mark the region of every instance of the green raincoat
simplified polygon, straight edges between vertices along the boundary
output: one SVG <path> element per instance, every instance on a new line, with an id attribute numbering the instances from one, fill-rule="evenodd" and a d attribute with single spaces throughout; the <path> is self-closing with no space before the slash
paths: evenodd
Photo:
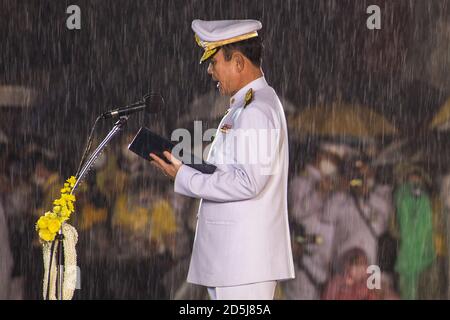
<path id="1" fill-rule="evenodd" d="M 395 270 L 399 273 L 400 279 L 400 293 L 402 299 L 416 299 L 419 278 L 421 273 L 430 266 L 435 258 L 435 253 L 433 241 L 432 208 L 429 197 L 426 193 L 422 193 L 418 196 L 414 195 L 412 186 L 408 183 L 400 186 L 395 194 L 395 199 L 397 211 L 397 216 L 400 232 L 400 238 L 401 240 Z"/>

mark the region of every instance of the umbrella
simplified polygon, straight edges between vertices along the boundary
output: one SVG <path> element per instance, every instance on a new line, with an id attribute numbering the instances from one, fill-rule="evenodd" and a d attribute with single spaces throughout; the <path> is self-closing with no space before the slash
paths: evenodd
<path id="1" fill-rule="evenodd" d="M 0 85 L 0 126 L 2 129 L 0 133 L 0 143 L 7 143 L 16 136 L 18 132 L 24 132 L 31 131 L 30 126 L 30 117 L 32 108 L 34 107 L 37 101 L 38 94 L 37 90 L 30 87 L 15 85 L 11 85 Z"/>
<path id="2" fill-rule="evenodd" d="M 300 137 L 313 136 L 319 136 L 356 138 L 364 140 L 370 140 L 378 136 L 393 135 L 397 134 L 397 130 L 386 118 L 367 107 L 356 105 L 351 105 L 340 102 L 329 105 L 321 105 L 314 107 L 309 107 L 304 111 L 288 117 L 289 130 L 296 136 Z"/>
<path id="3" fill-rule="evenodd" d="M 37 94 L 36 90 L 28 87 L 12 85 L 2 85 L 0 88 L 0 107 L 27 107 L 33 105 L 36 99 Z"/>
<path id="4" fill-rule="evenodd" d="M 419 148 L 419 147 L 412 146 L 411 140 L 407 139 L 403 139 L 399 140 L 396 140 L 391 143 L 381 150 L 373 160 L 371 165 L 378 166 L 394 165 L 405 162 L 412 163 L 417 163 L 423 161 L 423 154 Z"/>
<path id="5" fill-rule="evenodd" d="M 450 127 L 450 97 L 444 104 L 433 118 L 430 125 L 430 129 L 435 129 L 443 131 L 448 130 Z"/>
<path id="6" fill-rule="evenodd" d="M 445 136 L 448 134 L 441 131 L 428 131 L 426 135 L 422 135 L 414 137 L 410 137 L 400 140 L 393 141 L 393 142 L 381 150 L 374 159 L 372 164 L 376 166 L 396 166 L 403 163 L 413 164 L 422 166 L 431 172 L 443 172 L 448 170 L 450 161 L 450 140 Z"/>

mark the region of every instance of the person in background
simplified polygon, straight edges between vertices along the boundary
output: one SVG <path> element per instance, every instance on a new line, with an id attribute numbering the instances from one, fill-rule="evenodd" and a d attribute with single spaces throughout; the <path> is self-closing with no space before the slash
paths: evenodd
<path id="1" fill-rule="evenodd" d="M 332 243 L 331 235 L 333 226 L 323 219 L 323 205 L 329 196 L 338 186 L 341 162 L 343 158 L 350 149 L 345 145 L 322 143 L 313 162 L 306 166 L 303 174 L 293 179 L 290 185 L 289 210 L 291 221 L 291 232 L 293 252 L 295 264 L 296 278 L 283 284 L 283 294 L 286 299 L 307 300 L 319 299 L 323 285 L 328 278 L 330 258 Z"/>
<path id="2" fill-rule="evenodd" d="M 427 191 L 427 175 L 420 167 L 408 165 L 396 168 L 396 174 L 402 178 L 395 193 L 395 202 L 397 217 L 400 233 L 400 246 L 395 268 L 399 275 L 399 283 L 401 299 L 417 299 L 418 295 L 418 287 L 421 274 L 429 267 L 430 267 L 435 259 L 435 249 L 433 241 L 432 207 L 429 195 Z"/>
<path id="3" fill-rule="evenodd" d="M 362 155 L 357 157 L 353 157 L 345 161 L 344 168 L 344 184 L 346 187 L 345 191 L 335 193 L 329 200 L 325 206 L 324 213 L 326 220 L 333 224 L 333 261 L 339 261 L 345 252 L 354 247 L 360 247 L 366 254 L 370 265 L 378 264 L 378 238 L 387 230 L 389 218 L 392 212 L 391 187 L 387 185 L 378 185 L 375 180 L 375 173 L 369 164 L 369 159 Z"/>
<path id="4" fill-rule="evenodd" d="M 368 261 L 367 256 L 363 250 L 359 248 L 352 248 L 344 253 L 339 264 L 340 269 L 329 282 L 324 290 L 322 297 L 323 300 L 378 300 L 378 296 L 376 290 L 370 290 L 367 285 L 367 275 L 366 271 L 368 266 Z"/>
<path id="5" fill-rule="evenodd" d="M 440 274 L 447 278 L 445 279 L 450 279 L 450 263 L 447 263 L 448 257 L 450 257 L 450 173 L 447 169 L 447 172 L 441 177 L 440 182 L 440 200 L 442 204 L 442 210 L 443 222 L 441 222 L 442 233 L 446 235 L 443 241 L 444 242 L 439 244 L 437 249 L 442 249 L 441 253 L 444 258 L 445 264 L 445 271 Z M 447 281 L 445 281 L 446 287 L 444 290 L 444 298 L 450 299 L 450 291 L 447 285 Z"/>
<path id="6" fill-rule="evenodd" d="M 343 254 L 339 263 L 340 271 L 331 278 L 324 290 L 322 297 L 323 300 L 389 300 L 398 299 L 398 297 L 387 282 L 381 281 L 381 288 L 369 288 L 367 283 L 368 279 L 368 275 L 367 270 L 369 266 L 367 255 L 362 249 L 356 247 L 349 250 Z"/>
<path id="7" fill-rule="evenodd" d="M 14 154 L 6 152 L 7 149 L 1 149 L 0 145 L 0 236 L 0 284 L 4 284 L 0 289 L 0 299 L 20 300 L 24 298 L 24 290 L 23 261 L 29 260 L 28 251 L 31 241 L 27 241 L 30 227 L 28 224 L 30 218 L 30 201 L 24 201 L 24 199 L 32 199 L 32 188 L 28 182 L 19 175 L 29 176 L 28 168 L 22 166 L 18 166 L 18 159 L 16 159 Z"/>

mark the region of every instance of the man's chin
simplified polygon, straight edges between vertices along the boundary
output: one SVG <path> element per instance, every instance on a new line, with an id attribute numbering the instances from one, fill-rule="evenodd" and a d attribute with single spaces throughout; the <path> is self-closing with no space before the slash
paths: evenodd
<path id="1" fill-rule="evenodd" d="M 220 85 L 220 81 L 219 83 L 218 81 L 216 86 L 220 94 L 221 95 L 223 96 L 224 94 L 222 86 Z"/>
<path id="2" fill-rule="evenodd" d="M 223 88 L 220 84 L 218 81 L 217 88 L 221 96 L 228 96 L 228 94 Z"/>

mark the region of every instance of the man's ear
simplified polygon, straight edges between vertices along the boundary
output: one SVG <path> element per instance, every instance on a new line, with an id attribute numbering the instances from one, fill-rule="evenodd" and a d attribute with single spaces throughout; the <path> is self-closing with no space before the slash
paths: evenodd
<path id="1" fill-rule="evenodd" d="M 239 73 L 243 71 L 245 62 L 245 60 L 242 54 L 238 52 L 236 52 L 233 57 L 235 64 L 236 68 Z"/>

